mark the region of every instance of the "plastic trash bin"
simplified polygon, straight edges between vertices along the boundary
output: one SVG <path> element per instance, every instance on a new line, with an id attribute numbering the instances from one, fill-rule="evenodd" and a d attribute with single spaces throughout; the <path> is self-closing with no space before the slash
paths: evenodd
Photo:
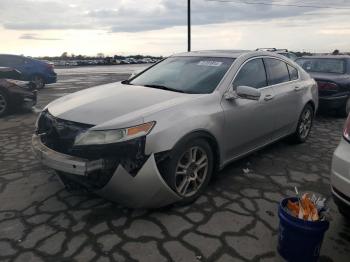
<path id="1" fill-rule="evenodd" d="M 283 199 L 280 203 L 278 213 L 280 220 L 279 229 L 278 248 L 277 248 L 280 255 L 289 262 L 314 262 L 318 261 L 319 255 L 325 232 L 329 229 L 329 221 L 307 221 L 294 217 L 285 210 L 288 200 L 295 202 L 299 200 L 295 197 Z"/>

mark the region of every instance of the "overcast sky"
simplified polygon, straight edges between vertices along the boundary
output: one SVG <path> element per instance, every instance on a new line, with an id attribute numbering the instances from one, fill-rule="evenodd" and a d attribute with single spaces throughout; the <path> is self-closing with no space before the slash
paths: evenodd
<path id="1" fill-rule="evenodd" d="M 9 53 L 35 56 L 52 55 L 60 55 L 65 51 L 76 54 L 93 55 L 103 51 L 106 55 L 117 54 L 141 54 L 164 55 L 185 51 L 187 47 L 186 15 L 187 1 L 183 0 L 0 0 L 0 53 Z M 337 49 L 350 52 L 350 0 L 234 0 L 230 3 L 201 0 L 192 0 L 193 41 L 192 46 L 194 50 L 211 49 L 254 49 L 258 47 L 273 47 L 320 52 L 331 51 Z M 337 8 L 349 8 L 345 9 L 300 8 L 294 7 L 244 4 L 241 2 L 260 2 L 266 3 L 327 6 Z"/>

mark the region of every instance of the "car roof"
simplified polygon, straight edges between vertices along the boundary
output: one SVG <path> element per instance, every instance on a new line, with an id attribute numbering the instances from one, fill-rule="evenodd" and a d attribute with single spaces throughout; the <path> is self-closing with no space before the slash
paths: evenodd
<path id="1" fill-rule="evenodd" d="M 305 58 L 310 59 L 314 58 L 323 59 L 327 58 L 332 59 L 350 59 L 350 56 L 348 55 L 317 55 L 315 56 L 305 56 L 298 58 L 300 59 Z"/>
<path id="2" fill-rule="evenodd" d="M 249 52 L 254 52 L 256 51 L 242 50 L 202 50 L 200 51 L 196 51 L 181 53 L 173 55 L 176 56 L 196 56 L 215 57 L 219 57 L 236 58 L 244 54 L 251 53 Z"/>

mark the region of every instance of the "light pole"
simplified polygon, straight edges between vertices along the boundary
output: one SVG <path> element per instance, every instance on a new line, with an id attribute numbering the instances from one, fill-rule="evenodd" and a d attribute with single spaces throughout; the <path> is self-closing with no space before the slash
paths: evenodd
<path id="1" fill-rule="evenodd" d="M 188 52 L 192 51 L 191 50 L 191 0 L 188 0 L 188 12 L 187 16 L 188 24 Z"/>

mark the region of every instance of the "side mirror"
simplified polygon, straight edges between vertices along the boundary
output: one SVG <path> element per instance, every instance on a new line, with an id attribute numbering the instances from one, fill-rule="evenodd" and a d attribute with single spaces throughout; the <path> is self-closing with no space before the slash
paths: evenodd
<path id="1" fill-rule="evenodd" d="M 258 89 L 252 87 L 246 86 L 238 86 L 236 90 L 236 93 L 239 98 L 253 100 L 259 100 L 261 96 L 261 91 Z"/>
<path id="2" fill-rule="evenodd" d="M 233 91 L 232 87 L 225 93 L 224 94 L 224 98 L 227 100 L 233 100 L 238 98 L 238 97 L 235 91 Z"/>

